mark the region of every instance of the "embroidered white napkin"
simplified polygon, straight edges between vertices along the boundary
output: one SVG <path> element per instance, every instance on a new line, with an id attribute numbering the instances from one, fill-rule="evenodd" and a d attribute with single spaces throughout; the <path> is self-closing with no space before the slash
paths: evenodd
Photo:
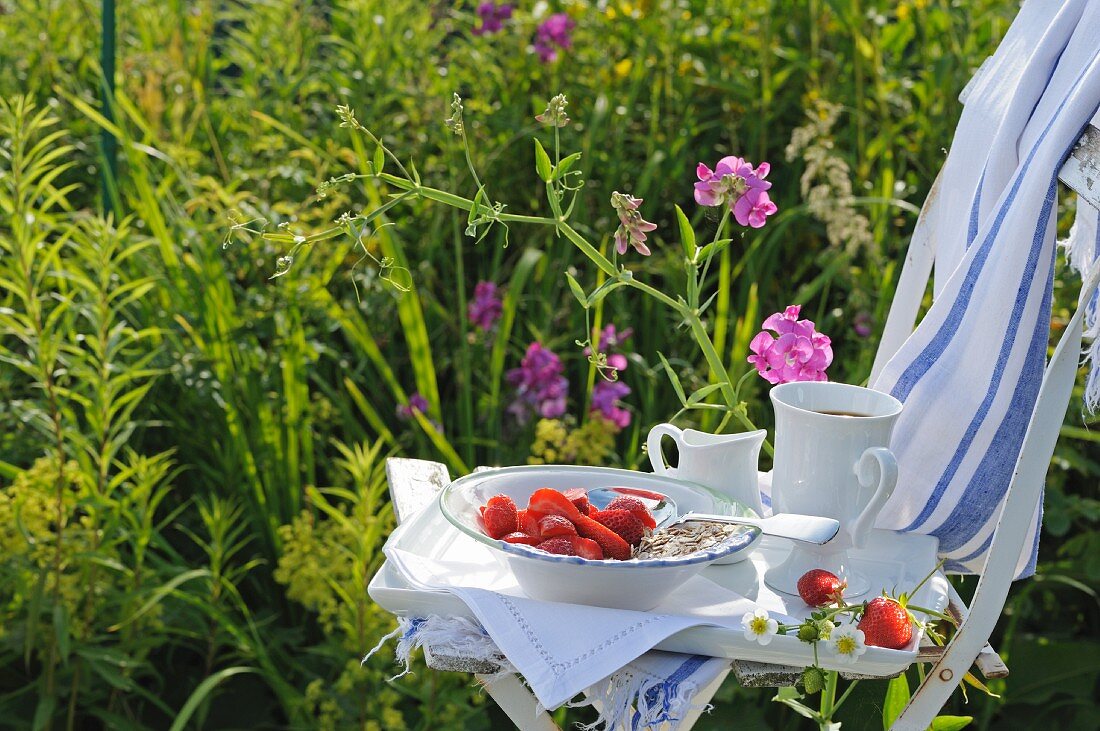
<path id="1" fill-rule="evenodd" d="M 923 320 L 871 385 L 906 403 L 891 444 L 900 464 L 899 486 L 878 520 L 878 527 L 935 535 L 951 572 L 976 572 L 982 567 L 1043 377 L 1051 317 L 1058 171 L 1100 102 L 1100 0 L 1027 0 L 998 50 L 970 84 L 967 101 L 942 174 L 941 189 L 918 225 L 918 235 L 932 238 L 936 244 L 935 300 Z M 1037 506 L 1017 572 L 1021 578 L 1034 572 L 1042 502 Z"/>
<path id="2" fill-rule="evenodd" d="M 472 542 L 455 542 L 462 547 L 462 554 L 441 561 L 387 545 L 385 553 L 392 566 L 411 584 L 419 588 L 448 591 L 464 600 L 496 645 L 526 679 L 539 701 L 548 709 L 556 708 L 630 664 L 633 675 L 645 675 L 700 686 L 726 667 L 727 661 L 670 653 L 647 653 L 659 642 L 685 628 L 703 625 L 725 626 L 740 632 L 742 616 L 758 607 L 755 603 L 697 575 L 650 613 L 538 601 L 524 596 L 508 572 L 501 569 L 487 548 Z M 778 621 L 795 621 L 779 612 L 772 614 Z"/>

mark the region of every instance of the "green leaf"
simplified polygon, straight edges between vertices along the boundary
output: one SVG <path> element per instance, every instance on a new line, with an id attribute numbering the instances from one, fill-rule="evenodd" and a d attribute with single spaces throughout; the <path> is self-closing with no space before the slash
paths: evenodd
<path id="1" fill-rule="evenodd" d="M 627 285 L 624 281 L 616 279 L 609 279 L 602 285 L 588 298 L 589 306 L 594 306 L 604 299 L 609 293 L 618 288 Z"/>
<path id="2" fill-rule="evenodd" d="M 675 205 L 675 210 L 678 223 L 681 241 L 685 255 L 689 260 L 693 260 L 695 256 L 696 244 L 696 239 L 694 231 L 687 217 L 679 206 Z"/>
<path id="3" fill-rule="evenodd" d="M 219 683 L 236 674 L 257 672 L 255 668 L 241 666 L 224 669 L 207 677 L 195 689 L 185 703 L 171 726 L 169 731 L 182 731 L 197 708 Z"/>
<path id="4" fill-rule="evenodd" d="M 778 690 L 772 702 L 778 702 L 788 706 L 800 715 L 809 719 L 816 720 L 821 715 L 797 700 L 803 697 L 794 687 L 783 687 Z"/>
<path id="5" fill-rule="evenodd" d="M 383 173 L 385 158 L 385 154 L 381 145 L 378 145 L 373 156 L 373 165 L 375 175 Z"/>
<path id="6" fill-rule="evenodd" d="M 561 160 L 553 172 L 553 179 L 557 180 L 563 177 L 570 170 L 574 163 L 580 159 L 583 153 L 575 152 L 567 156 Z"/>
<path id="7" fill-rule="evenodd" d="M 538 139 L 534 139 L 535 147 L 535 155 L 536 169 L 539 176 L 544 182 L 550 182 L 553 177 L 553 169 L 548 155 Z"/>
<path id="8" fill-rule="evenodd" d="M 711 394 L 721 389 L 727 383 L 723 382 L 712 384 L 703 387 L 694 392 L 687 400 L 687 405 L 695 405 L 700 403 Z"/>
<path id="9" fill-rule="evenodd" d="M 910 696 L 910 690 L 905 673 L 889 681 L 883 703 L 882 719 L 884 731 L 889 731 L 909 700 Z"/>
<path id="10" fill-rule="evenodd" d="M 663 354 L 658 351 L 658 356 L 669 378 L 674 390 L 682 405 L 687 406 L 688 404 L 684 390 L 676 374 Z"/>
<path id="11" fill-rule="evenodd" d="M 64 604 L 59 603 L 54 605 L 53 612 L 53 621 L 55 636 L 57 640 L 57 646 L 62 660 L 67 666 L 70 650 L 70 630 L 69 625 L 68 612 Z"/>
<path id="12" fill-rule="evenodd" d="M 931 727 L 932 731 L 957 731 L 966 727 L 972 722 L 973 718 L 969 716 L 938 716 L 932 720 Z"/>
<path id="13" fill-rule="evenodd" d="M 584 309 L 588 309 L 590 305 L 590 302 L 588 297 L 581 286 L 569 272 L 565 273 L 571 292 Z"/>

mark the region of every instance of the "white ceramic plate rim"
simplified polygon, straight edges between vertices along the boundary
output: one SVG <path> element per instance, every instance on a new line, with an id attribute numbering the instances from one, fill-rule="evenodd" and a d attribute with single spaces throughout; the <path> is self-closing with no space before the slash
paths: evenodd
<path id="1" fill-rule="evenodd" d="M 689 490 L 699 491 L 719 497 L 718 505 L 724 502 L 740 505 L 734 501 L 694 482 L 617 468 L 568 465 L 532 465 L 497 468 L 473 473 L 453 481 L 439 492 L 438 504 L 443 515 L 456 528 L 481 543 L 510 555 L 547 562 L 630 570 L 645 568 L 680 567 L 717 560 L 749 547 L 761 533 L 760 529 L 754 526 L 743 526 L 743 531 L 713 548 L 673 558 L 661 559 L 633 559 L 626 561 L 610 559 L 595 560 L 547 553 L 523 544 L 511 544 L 487 536 L 467 525 L 450 513 L 446 506 L 446 496 L 468 484 L 496 476 L 516 474 L 534 474 L 545 471 L 607 474 L 610 480 L 616 476 L 662 483 L 672 483 Z M 749 515 L 754 513 L 749 507 L 741 506 Z"/>

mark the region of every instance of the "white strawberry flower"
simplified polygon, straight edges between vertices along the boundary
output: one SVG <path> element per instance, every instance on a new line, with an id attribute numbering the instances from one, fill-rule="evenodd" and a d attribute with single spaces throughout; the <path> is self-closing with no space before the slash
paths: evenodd
<path id="1" fill-rule="evenodd" d="M 746 613 L 742 619 L 742 626 L 746 640 L 759 642 L 762 646 L 769 644 L 778 631 L 778 622 L 770 617 L 765 610 L 758 608 L 752 612 Z"/>
<path id="2" fill-rule="evenodd" d="M 864 632 L 852 625 L 846 625 L 838 626 L 832 630 L 827 643 L 828 648 L 833 652 L 839 662 L 851 664 L 855 662 L 857 658 L 866 651 Z"/>

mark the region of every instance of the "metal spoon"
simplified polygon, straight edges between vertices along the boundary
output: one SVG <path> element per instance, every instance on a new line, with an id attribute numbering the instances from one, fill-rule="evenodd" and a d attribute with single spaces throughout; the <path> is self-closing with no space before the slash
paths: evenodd
<path id="1" fill-rule="evenodd" d="M 763 518 L 738 517 L 698 513 L 688 513 L 667 524 L 668 528 L 690 522 L 714 522 L 733 525 L 745 525 L 756 526 L 766 535 L 819 545 L 827 543 L 839 533 L 840 523 L 835 519 L 813 516 L 783 513 Z"/>
<path id="2" fill-rule="evenodd" d="M 602 509 L 616 497 L 627 496 L 640 499 L 652 513 L 659 527 L 673 526 L 692 521 L 708 521 L 736 525 L 749 525 L 758 527 L 764 534 L 818 545 L 826 544 L 837 535 L 840 525 L 836 519 L 795 514 L 783 513 L 764 518 L 738 517 L 690 512 L 679 516 L 675 501 L 669 496 L 653 491 L 622 487 L 599 487 L 588 490 L 588 497 L 593 504 Z"/>

